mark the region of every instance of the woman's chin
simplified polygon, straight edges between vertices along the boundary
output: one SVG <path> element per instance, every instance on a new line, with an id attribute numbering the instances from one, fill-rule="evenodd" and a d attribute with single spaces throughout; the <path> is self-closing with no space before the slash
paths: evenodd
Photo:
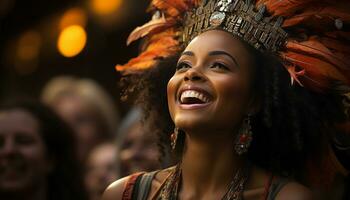
<path id="1" fill-rule="evenodd" d="M 210 128 L 210 125 L 213 120 L 210 119 L 208 115 L 202 114 L 201 115 L 195 114 L 184 114 L 180 115 L 177 115 L 175 118 L 174 122 L 177 128 L 178 128 L 185 131 L 200 130 L 205 129 L 203 130 Z"/>

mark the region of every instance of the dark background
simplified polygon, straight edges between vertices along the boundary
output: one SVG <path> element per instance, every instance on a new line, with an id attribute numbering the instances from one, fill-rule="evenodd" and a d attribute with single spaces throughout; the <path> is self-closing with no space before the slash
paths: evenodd
<path id="1" fill-rule="evenodd" d="M 120 75 L 113 67 L 117 64 L 123 64 L 129 59 L 137 54 L 138 46 L 136 43 L 126 48 L 126 40 L 128 35 L 136 26 L 141 25 L 149 19 L 150 15 L 144 13 L 150 1 L 144 0 L 123 0 L 119 9 L 108 15 L 104 16 L 98 16 L 90 9 L 90 0 L 0 0 L 0 82 L 1 86 L 0 95 L 1 99 L 17 96 L 29 96 L 38 98 L 43 87 L 48 80 L 58 75 L 73 75 L 78 77 L 91 78 L 95 80 L 108 90 L 115 100 L 123 114 L 127 111 L 129 106 L 119 100 L 119 89 L 117 85 Z M 57 49 L 57 40 L 60 32 L 59 28 L 59 21 L 65 13 L 72 8 L 78 8 L 82 10 L 86 13 L 86 23 L 85 28 L 87 35 L 87 43 L 83 50 L 77 56 L 69 58 L 62 56 Z M 40 38 L 40 47 L 38 51 L 38 55 L 33 59 L 24 61 L 19 58 L 16 52 L 20 44 L 20 39 L 24 34 L 34 31 Z"/>

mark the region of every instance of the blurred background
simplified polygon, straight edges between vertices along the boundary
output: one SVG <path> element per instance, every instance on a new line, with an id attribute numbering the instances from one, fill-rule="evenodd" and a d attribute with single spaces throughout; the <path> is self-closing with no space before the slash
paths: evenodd
<path id="1" fill-rule="evenodd" d="M 149 3 L 145 0 L 27 0 L 0 0 L 0 51 L 1 97 L 17 95 L 23 95 L 38 96 L 46 82 L 56 75 L 71 75 L 82 77 L 91 78 L 95 80 L 111 93 L 115 101 L 119 104 L 119 93 L 117 83 L 119 76 L 114 67 L 117 63 L 122 64 L 137 53 L 137 44 L 126 48 L 126 39 L 129 33 L 137 26 L 142 24 L 150 18 L 144 13 Z M 120 106 L 121 113 L 125 114 L 129 107 Z"/>
<path id="2" fill-rule="evenodd" d="M 138 171 L 152 171 L 168 164 L 159 162 L 155 136 L 146 131 L 147 124 L 141 122 L 143 111 L 127 102 L 121 102 L 118 84 L 121 76 L 115 69 L 115 64 L 123 64 L 138 53 L 138 44 L 126 45 L 127 37 L 133 29 L 149 20 L 152 17 L 144 13 L 150 1 L 146 0 L 0 0 L 0 199 L 24 199 L 31 200 L 58 199 L 62 200 L 79 199 L 97 200 L 108 185 L 117 179 Z"/>

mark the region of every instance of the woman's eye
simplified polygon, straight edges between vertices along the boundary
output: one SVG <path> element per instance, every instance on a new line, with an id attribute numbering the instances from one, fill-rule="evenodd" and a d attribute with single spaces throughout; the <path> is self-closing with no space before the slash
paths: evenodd
<path id="1" fill-rule="evenodd" d="M 214 64 L 210 67 L 212 68 L 216 68 L 220 69 L 229 70 L 229 67 L 228 67 L 224 64 L 216 62 L 217 63 L 212 63 Z"/>
<path id="2" fill-rule="evenodd" d="M 178 63 L 178 65 L 176 67 L 176 71 L 177 71 L 184 69 L 192 67 L 187 63 L 183 62 L 182 62 Z"/>

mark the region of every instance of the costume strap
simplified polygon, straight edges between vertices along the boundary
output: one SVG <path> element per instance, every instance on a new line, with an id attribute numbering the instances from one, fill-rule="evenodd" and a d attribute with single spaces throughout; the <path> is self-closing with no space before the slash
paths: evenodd
<path id="1" fill-rule="evenodd" d="M 147 173 L 143 174 L 143 175 L 138 183 L 137 200 L 147 200 L 148 195 L 151 190 L 152 184 L 152 180 L 153 180 L 155 175 L 156 175 L 158 171 L 154 171 L 154 172 Z"/>
<path id="2" fill-rule="evenodd" d="M 334 166 L 337 170 L 337 171 L 341 173 L 342 175 L 347 176 L 349 175 L 350 166 L 350 162 L 348 158 L 349 156 L 348 154 L 349 150 L 342 150 L 335 145 L 333 144 L 332 143 L 329 152 L 330 155 L 329 156 Z"/>
<path id="3" fill-rule="evenodd" d="M 285 178 L 282 178 L 274 176 L 273 177 L 270 182 L 270 185 L 268 190 L 268 194 L 265 199 L 266 200 L 274 200 L 283 187 L 291 181 Z"/>
<path id="4" fill-rule="evenodd" d="M 143 172 L 139 172 L 141 173 L 136 173 L 130 176 L 128 180 L 125 185 L 122 197 L 122 200 L 132 200 L 133 198 L 133 192 L 135 188 L 136 184 L 137 180 L 138 182 L 139 177 L 143 175 L 145 173 Z"/>
<path id="5" fill-rule="evenodd" d="M 264 196 L 263 200 L 267 200 L 269 193 L 270 188 L 273 180 L 274 178 L 275 177 L 271 174 L 270 173 L 268 181 L 266 182 L 264 190 L 264 195 L 262 196 Z"/>

